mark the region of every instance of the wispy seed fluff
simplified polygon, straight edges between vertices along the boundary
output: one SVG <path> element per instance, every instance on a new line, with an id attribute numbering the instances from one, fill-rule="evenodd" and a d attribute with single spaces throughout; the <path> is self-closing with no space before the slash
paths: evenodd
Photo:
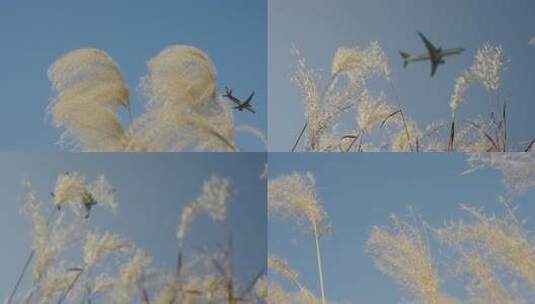
<path id="1" fill-rule="evenodd" d="M 428 246 L 424 240 L 420 231 L 414 227 L 394 216 L 393 217 L 393 228 L 381 227 L 374 227 L 367 242 L 367 250 L 373 258 L 377 268 L 392 278 L 413 298 L 419 303 L 427 303 L 434 304 L 443 303 L 442 298 L 447 298 L 440 294 L 439 285 L 439 278 L 433 266 Z"/>
<path id="2" fill-rule="evenodd" d="M 54 206 L 59 209 L 68 204 L 72 204 L 76 211 L 78 207 L 98 204 L 114 209 L 118 206 L 117 205 L 115 198 L 114 190 L 104 176 L 99 176 L 93 183 L 86 183 L 85 178 L 76 172 L 70 172 L 58 176 L 54 192 Z"/>
<path id="3" fill-rule="evenodd" d="M 286 261 L 276 256 L 268 256 L 268 269 L 280 275 L 290 282 L 300 288 L 301 288 L 299 281 L 299 274 L 294 270 L 290 267 Z"/>
<path id="4" fill-rule="evenodd" d="M 294 173 L 289 175 L 281 176 L 268 182 L 268 211 L 285 217 L 297 219 L 300 222 L 308 221 L 313 226 L 318 226 L 323 222 L 327 220 L 327 215 L 320 203 L 318 195 L 316 190 L 315 179 L 312 173 L 308 172 L 304 174 Z"/>
<path id="5" fill-rule="evenodd" d="M 203 183 L 200 196 L 183 209 L 181 219 L 177 231 L 177 238 L 180 246 L 185 238 L 189 227 L 196 217 L 202 214 L 206 214 L 215 221 L 222 221 L 226 219 L 228 203 L 231 195 L 230 179 L 224 178 L 213 176 Z"/>
<path id="6" fill-rule="evenodd" d="M 473 153 L 469 155 L 468 161 L 471 167 L 471 169 L 463 173 L 465 174 L 484 167 L 489 167 L 494 168 L 502 172 L 503 176 L 503 182 L 510 194 L 516 195 L 524 193 L 535 188 L 535 153 Z"/>
<path id="7" fill-rule="evenodd" d="M 346 73 L 352 84 L 359 86 L 364 83 L 371 75 L 380 75 L 388 79 L 390 78 L 391 74 L 387 58 L 378 42 L 370 42 L 370 44 L 365 50 L 358 47 L 352 48 L 346 48 L 342 47 L 337 50 L 332 63 L 331 74 L 334 76 L 339 74 Z"/>
<path id="8" fill-rule="evenodd" d="M 125 239 L 115 234 L 111 234 L 107 232 L 102 235 L 98 235 L 92 232 L 89 232 L 86 237 L 83 249 L 83 257 L 84 263 L 88 269 L 93 266 L 98 262 L 114 254 L 116 254 L 127 249 L 128 245 Z"/>
<path id="9" fill-rule="evenodd" d="M 374 127 L 379 125 L 388 117 L 395 111 L 394 107 L 386 101 L 386 97 L 382 93 L 377 97 L 371 97 L 366 89 L 361 94 L 357 110 L 357 119 L 360 130 L 364 132 L 367 132 Z"/>
<path id="10" fill-rule="evenodd" d="M 116 304 L 126 304 L 131 303 L 134 296 L 139 290 L 139 286 L 141 286 L 142 281 L 148 268 L 152 264 L 152 259 L 141 250 L 139 248 L 121 268 L 120 276 L 116 281 L 112 289 L 109 290 L 108 295 L 111 303 Z"/>
<path id="11" fill-rule="evenodd" d="M 83 151 L 117 151 L 122 150 L 122 142 L 124 135 L 124 130 L 118 118 L 114 112 L 118 107 L 130 108 L 127 86 L 118 66 L 106 53 L 97 49 L 85 48 L 72 51 L 57 60 L 48 70 L 48 76 L 57 94 L 52 98 L 48 108 L 52 116 L 54 125 L 59 128 L 65 128 L 60 143 L 65 144 L 71 143 Z"/>
<path id="12" fill-rule="evenodd" d="M 473 65 L 467 70 L 457 79 L 452 97 L 451 98 L 450 106 L 452 113 L 455 113 L 458 109 L 463 100 L 464 95 L 467 89 L 474 83 L 478 82 L 482 84 L 488 91 L 495 92 L 499 89 L 501 82 L 501 75 L 506 66 L 507 60 L 504 54 L 502 47 L 495 47 L 486 44 L 482 48 L 478 49 Z"/>
<path id="13" fill-rule="evenodd" d="M 234 143 L 234 136 L 233 117 L 231 109 L 216 96 L 216 72 L 214 64 L 208 56 L 200 50 L 189 46 L 177 45 L 168 47 L 147 62 L 149 74 L 142 78 L 140 87 L 147 100 L 147 112 L 138 119 L 132 129 L 133 136 L 150 150 L 178 151 L 188 147 L 199 150 L 222 151 L 236 150 Z"/>

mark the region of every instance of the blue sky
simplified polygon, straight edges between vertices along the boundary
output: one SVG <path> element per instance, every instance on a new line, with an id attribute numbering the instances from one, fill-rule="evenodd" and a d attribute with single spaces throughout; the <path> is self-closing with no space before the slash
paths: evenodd
<path id="1" fill-rule="evenodd" d="M 30 232 L 28 220 L 20 212 L 25 192 L 21 182 L 25 177 L 31 182 L 35 191 L 43 201 L 49 201 L 58 174 L 68 171 L 77 171 L 91 181 L 103 173 L 117 192 L 118 208 L 115 215 L 101 208 L 94 208 L 89 221 L 101 231 L 109 231 L 123 235 L 154 258 L 154 264 L 160 269 L 173 271 L 176 259 L 176 231 L 182 208 L 198 196 L 203 181 L 213 175 L 230 178 L 235 190 L 229 213 L 228 226 L 233 237 L 234 252 L 233 259 L 235 270 L 241 284 L 248 284 L 256 274 L 265 267 L 267 245 L 266 240 L 266 194 L 265 181 L 258 179 L 266 161 L 265 153 L 234 154 L 211 153 L 207 154 L 186 153 L 162 154 L 86 154 L 56 153 L 52 154 L 0 154 L 0 198 L 3 207 L 0 213 L 0 238 L 2 245 L 0 283 L 0 297 L 7 296 L 14 284 L 30 248 Z M 186 242 L 186 258 L 194 253 L 193 248 L 205 247 L 209 249 L 227 243 L 227 231 L 203 216 L 194 222 Z"/>
<path id="2" fill-rule="evenodd" d="M 339 303 L 398 303 L 402 295 L 393 281 L 374 268 L 373 261 L 365 252 L 365 243 L 373 225 L 389 225 L 389 216 L 393 213 L 402 216 L 407 214 L 409 205 L 417 210 L 430 225 L 438 227 L 448 220 L 464 218 L 465 214 L 460 208 L 460 204 L 483 208 L 486 213 L 502 215 L 504 210 L 496 198 L 505 193 L 500 172 L 492 169 L 483 169 L 468 175 L 459 175 L 469 167 L 461 154 L 415 154 L 371 153 L 357 155 L 341 154 L 307 154 L 271 153 L 269 157 L 269 175 L 271 179 L 287 173 L 311 171 L 316 176 L 317 187 L 322 204 L 332 223 L 333 235 L 321 241 L 324 268 L 325 288 L 328 298 Z M 269 252 L 285 258 L 300 273 L 303 284 L 319 294 L 316 271 L 313 238 L 300 232 L 292 222 L 271 217 L 268 221 L 268 242 Z M 531 191 L 517 198 L 515 202 L 519 207 L 518 214 L 520 218 L 527 220 L 526 226 L 529 231 L 535 231 L 534 206 L 535 192 Z M 459 297 L 459 286 L 447 285 L 449 293 Z M 435 257 L 441 254 L 436 247 L 431 247 Z"/>
<path id="3" fill-rule="evenodd" d="M 532 115 L 535 111 L 533 79 L 535 75 L 535 47 L 528 44 L 529 38 L 535 35 L 535 2 L 530 0 L 508 1 L 499 0 L 479 1 L 365 0 L 361 1 L 345 0 L 271 0 L 268 5 L 269 15 L 268 57 L 269 65 L 268 78 L 269 96 L 269 151 L 289 151 L 303 123 L 303 109 L 300 94 L 289 78 L 295 72 L 296 62 L 290 51 L 292 45 L 300 50 L 308 65 L 324 72 L 323 77 L 327 79 L 333 55 L 338 47 L 367 46 L 370 41 L 378 41 L 382 46 L 389 60 L 393 75 L 393 82 L 405 111 L 423 127 L 436 120 L 448 122 L 450 115 L 449 103 L 456 79 L 472 62 L 477 49 L 487 42 L 494 45 L 502 45 L 511 62 L 503 77 L 502 95 L 509 99 L 509 117 L 511 142 L 516 144 L 531 140 L 535 133 Z M 463 47 L 467 49 L 462 55 L 445 59 L 447 64 L 440 66 L 434 78 L 429 78 L 430 68 L 428 63 L 412 63 L 404 71 L 398 50 L 403 50 L 414 55 L 426 50 L 416 33 L 417 29 L 421 31 L 438 47 Z M 469 91 L 458 115 L 459 121 L 479 115 L 487 118 L 494 105 L 481 87 L 477 86 Z M 384 90 L 393 99 L 388 83 L 373 83 L 372 88 Z"/>
<path id="4" fill-rule="evenodd" d="M 146 62 L 168 45 L 185 44 L 201 48 L 212 58 L 216 65 L 220 90 L 226 85 L 231 86 L 239 96 L 247 96 L 252 90 L 256 91 L 256 97 L 253 102 L 257 112 L 255 116 L 242 111 L 235 114 L 236 123 L 253 125 L 265 133 L 266 129 L 267 69 L 267 5 L 265 0 L 200 1 L 192 0 L 170 1 L 108 1 L 99 0 L 90 2 L 48 1 L 3 2 L 0 12 L 0 38 L 3 42 L 0 51 L 0 96 L 4 107 L 0 112 L 0 151 L 59 151 L 56 141 L 60 132 L 50 125 L 50 119 L 45 120 L 45 109 L 52 93 L 46 70 L 58 57 L 76 48 L 93 47 L 106 51 L 120 66 L 126 77 L 130 91 L 134 115 L 140 114 L 143 109 L 142 99 L 137 88 L 140 78 L 147 73 Z M 264 151 L 263 144 L 248 134 L 240 134 L 236 140 L 241 151 Z"/>

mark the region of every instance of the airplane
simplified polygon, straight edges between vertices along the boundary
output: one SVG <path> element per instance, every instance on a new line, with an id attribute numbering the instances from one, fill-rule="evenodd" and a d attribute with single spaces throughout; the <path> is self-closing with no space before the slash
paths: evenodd
<path id="1" fill-rule="evenodd" d="M 225 87 L 226 93 L 222 96 L 227 98 L 237 104 L 237 105 L 232 108 L 236 109 L 241 112 L 241 111 L 246 110 L 254 114 L 256 113 L 254 109 L 251 104 L 251 102 L 254 96 L 255 92 L 253 91 L 249 97 L 243 102 L 232 94 L 232 89 Z"/>
<path id="2" fill-rule="evenodd" d="M 404 68 L 406 68 L 409 62 L 424 61 L 431 60 L 431 77 L 433 77 L 439 65 L 445 63 L 443 58 L 447 56 L 455 55 L 460 54 L 466 49 L 462 48 L 456 48 L 444 49 L 435 47 L 422 33 L 418 31 L 417 33 L 423 41 L 429 53 L 412 56 L 404 52 L 400 51 L 401 56 L 404 62 Z"/>

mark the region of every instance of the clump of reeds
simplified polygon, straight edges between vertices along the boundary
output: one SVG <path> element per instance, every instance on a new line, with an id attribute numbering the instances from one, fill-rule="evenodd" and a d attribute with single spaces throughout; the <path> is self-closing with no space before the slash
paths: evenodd
<path id="1" fill-rule="evenodd" d="M 199 49 L 190 46 L 177 45 L 166 48 L 147 62 L 148 74 L 141 78 L 140 89 L 146 101 L 145 113 L 133 119 L 127 84 L 117 63 L 103 51 L 96 49 L 80 49 L 72 51 L 57 60 L 49 69 L 48 74 L 56 95 L 52 98 L 48 107 L 54 126 L 64 129 L 59 141 L 62 146 L 84 151 L 174 151 L 193 150 L 216 151 L 236 151 L 235 136 L 236 131 L 249 132 L 264 140 L 263 134 L 250 126 L 235 127 L 232 110 L 217 93 L 216 67 L 209 56 Z M 117 111 L 122 107 L 128 112 L 129 122 L 128 126 L 122 122 Z"/>
<path id="2" fill-rule="evenodd" d="M 209 252 L 200 250 L 195 256 L 190 257 L 183 254 L 185 238 L 189 231 L 188 227 L 195 218 L 205 214 L 218 223 L 226 219 L 231 189 L 230 180 L 211 176 L 203 185 L 199 197 L 183 210 L 177 233 L 178 254 L 177 259 L 177 268 L 171 271 L 159 270 L 153 266 L 151 257 L 124 237 L 107 231 L 102 232 L 88 222 L 90 207 L 108 206 L 116 209 L 114 191 L 103 176 L 89 184 L 79 173 L 73 172 L 60 175 L 53 193 L 53 204 L 48 204 L 40 201 L 29 185 L 24 209 L 30 218 L 32 226 L 32 249 L 14 289 L 5 303 L 91 303 L 97 301 L 119 304 L 136 303 L 164 303 L 168 304 L 189 303 L 258 303 L 267 296 L 259 292 L 266 269 L 260 269 L 252 282 L 244 286 L 237 281 L 232 264 L 232 241 L 221 249 Z M 25 273 L 31 267 L 33 274 L 26 292 L 17 293 Z M 86 210 L 85 214 L 79 210 Z"/>
<path id="3" fill-rule="evenodd" d="M 513 209 L 507 206 L 507 212 L 503 217 L 489 216 L 474 208 L 462 206 L 463 210 L 469 215 L 469 222 L 453 221 L 441 228 L 430 228 L 424 222 L 421 226 L 417 220 L 414 224 L 394 218 L 392 228 L 374 227 L 368 240 L 368 251 L 372 256 L 378 269 L 394 279 L 406 293 L 418 303 L 466 303 L 452 298 L 442 292 L 440 286 L 446 276 L 439 276 L 454 269 L 452 279 L 457 279 L 464 284 L 468 303 L 528 303 L 532 301 L 535 288 L 535 242 L 523 225 L 516 217 Z M 432 257 L 425 230 L 431 230 L 431 236 L 445 246 L 441 250 L 441 257 L 446 257 L 445 252 L 449 253 L 454 260 L 441 262 L 449 268 L 439 272 L 438 266 L 440 261 L 432 262 Z M 524 292 L 519 286 L 525 286 Z"/>
<path id="4" fill-rule="evenodd" d="M 475 152 L 503 152 L 520 148 L 510 146 L 508 130 L 507 101 L 500 93 L 503 72 L 507 67 L 508 60 L 500 46 L 485 45 L 477 51 L 473 65 L 469 68 L 457 79 L 450 102 L 451 119 L 446 142 L 440 133 L 444 126 L 440 121 L 434 122 L 424 128 L 420 128 L 415 121 L 408 117 L 395 90 L 387 58 L 377 42 L 372 42 L 368 48 L 339 48 L 334 56 L 329 80 L 323 85 L 319 73 L 308 67 L 305 60 L 297 50 L 293 51 L 297 58 L 297 70 L 292 80 L 296 83 L 303 96 L 305 123 L 292 148 L 292 152 L 296 150 L 300 141 L 304 140 L 304 151 L 353 152 L 378 151 L 452 151 Z M 456 120 L 459 109 L 464 99 L 465 92 L 476 83 L 482 83 L 495 107 L 490 113 L 490 121 L 479 118 L 471 119 L 461 125 Z M 374 78 L 382 78 L 388 85 L 392 98 L 380 91 L 375 97 L 369 93 L 370 81 Z M 339 121 L 342 113 L 356 113 L 356 127 L 340 131 Z M 528 151 L 533 149 L 534 138 L 529 144 L 519 150 Z"/>

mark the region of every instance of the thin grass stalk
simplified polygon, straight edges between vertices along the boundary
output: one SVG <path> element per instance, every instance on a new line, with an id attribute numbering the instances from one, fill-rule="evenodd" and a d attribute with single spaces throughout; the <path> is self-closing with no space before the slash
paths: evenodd
<path id="1" fill-rule="evenodd" d="M 507 128 L 506 109 L 506 103 L 504 100 L 503 107 L 502 117 L 503 125 L 502 131 L 503 135 L 503 152 L 506 152 L 507 150 Z"/>
<path id="2" fill-rule="evenodd" d="M 305 122 L 305 123 L 298 137 L 291 150 L 291 152 L 295 152 L 295 150 L 305 131 L 307 127 L 308 123 L 309 122 Z"/>
<path id="3" fill-rule="evenodd" d="M 66 299 L 68 295 L 75 285 L 79 279 L 82 273 L 83 273 L 83 269 L 81 270 L 79 270 L 76 276 L 73 280 L 68 287 L 67 291 L 59 298 L 57 304 L 61 304 Z"/>
<path id="4" fill-rule="evenodd" d="M 30 254 L 26 260 L 26 261 L 22 270 L 22 271 L 19 276 L 15 286 L 14 287 L 8 299 L 7 304 L 11 304 L 12 302 L 13 297 L 14 297 L 19 286 L 30 263 L 33 258 L 34 254 L 35 256 L 35 251 L 36 250 L 32 249 Z"/>
<path id="5" fill-rule="evenodd" d="M 326 304 L 326 301 L 324 289 L 324 284 L 322 267 L 320 250 L 319 245 L 319 237 L 318 232 L 317 225 L 314 221 L 313 223 L 314 235 L 315 239 L 316 253 L 318 272 L 319 276 L 320 290 L 321 294 L 322 304 Z"/>
<path id="6" fill-rule="evenodd" d="M 448 145 L 448 152 L 452 152 L 454 150 L 455 146 L 454 139 L 455 141 L 455 118 L 453 114 L 451 124 L 449 140 Z"/>
<path id="7" fill-rule="evenodd" d="M 409 134 L 408 128 L 401 103 L 400 99 L 395 88 L 392 80 L 391 79 L 387 82 L 389 82 L 391 89 L 398 104 L 400 111 L 399 109 L 400 116 L 401 114 L 402 121 L 405 131 L 411 152 L 413 151 L 412 142 L 410 136 L 410 132 Z"/>

